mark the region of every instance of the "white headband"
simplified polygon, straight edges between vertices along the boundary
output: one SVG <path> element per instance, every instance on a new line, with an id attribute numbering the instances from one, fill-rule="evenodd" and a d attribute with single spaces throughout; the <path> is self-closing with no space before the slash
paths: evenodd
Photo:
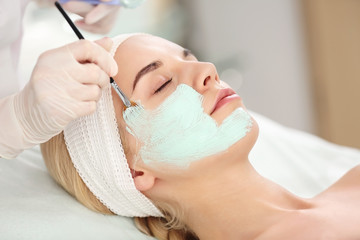
<path id="1" fill-rule="evenodd" d="M 95 196 L 109 209 L 114 213 L 118 215 L 130 217 L 163 216 L 160 212 L 146 196 L 136 189 L 123 149 L 120 137 L 111 94 L 111 88 L 110 83 L 103 91 L 100 99 L 97 104 L 97 109 L 95 113 L 78 119 L 71 122 L 64 130 L 65 141 L 72 161 L 78 173 L 86 185 Z M 123 34 L 113 38 L 113 45 L 110 52 L 113 57 L 117 49 L 122 43 L 130 37 L 138 34 Z"/>

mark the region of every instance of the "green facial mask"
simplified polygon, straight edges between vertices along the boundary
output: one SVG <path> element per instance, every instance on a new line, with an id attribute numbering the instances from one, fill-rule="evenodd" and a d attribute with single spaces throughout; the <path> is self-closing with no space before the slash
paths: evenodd
<path id="1" fill-rule="evenodd" d="M 141 104 L 137 106 L 126 109 L 123 115 L 125 121 L 127 125 L 127 130 L 139 140 L 141 145 L 139 155 L 146 165 L 155 162 L 161 162 L 181 167 L 187 167 L 191 162 L 199 160 L 205 157 L 225 151 L 232 145 L 245 136 L 252 126 L 252 121 L 250 115 L 241 107 L 234 110 L 219 126 L 214 119 L 204 112 L 202 105 L 203 97 L 191 87 L 182 83 L 160 106 L 153 110 L 145 110 Z"/>

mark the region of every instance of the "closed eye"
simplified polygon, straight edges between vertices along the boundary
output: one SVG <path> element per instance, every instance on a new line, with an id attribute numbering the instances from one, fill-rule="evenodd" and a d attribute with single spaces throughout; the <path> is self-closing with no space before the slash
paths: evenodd
<path id="1" fill-rule="evenodd" d="M 172 80 L 172 78 L 167 81 L 154 92 L 154 94 L 156 94 L 163 90 Z"/>

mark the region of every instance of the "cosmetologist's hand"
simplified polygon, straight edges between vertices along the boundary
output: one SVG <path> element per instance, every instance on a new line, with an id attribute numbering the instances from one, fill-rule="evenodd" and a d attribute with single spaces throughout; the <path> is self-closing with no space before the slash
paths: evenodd
<path id="1" fill-rule="evenodd" d="M 114 24 L 118 14 L 120 7 L 117 5 L 109 5 L 105 4 L 93 5 L 85 2 L 79 1 L 69 1 L 62 6 L 68 11 L 79 15 L 84 18 L 76 21 L 75 20 L 75 24 L 80 28 L 90 32 L 102 34 L 108 33 L 112 28 Z M 101 0 L 102 2 L 106 2 L 111 0 Z"/>
<path id="2" fill-rule="evenodd" d="M 19 94 L 15 95 L 13 100 L 14 112 L 20 133 L 18 139 L 14 139 L 13 145 L 17 146 L 22 143 L 24 149 L 46 141 L 63 130 L 69 122 L 79 117 L 93 113 L 96 109 L 96 103 L 100 98 L 102 88 L 109 84 L 109 76 L 114 76 L 117 72 L 117 64 L 108 52 L 111 47 L 113 41 L 109 38 L 104 38 L 95 42 L 85 40 L 81 40 L 56 49 L 50 50 L 44 53 L 40 56 L 34 69 L 30 80 L 23 90 Z"/>

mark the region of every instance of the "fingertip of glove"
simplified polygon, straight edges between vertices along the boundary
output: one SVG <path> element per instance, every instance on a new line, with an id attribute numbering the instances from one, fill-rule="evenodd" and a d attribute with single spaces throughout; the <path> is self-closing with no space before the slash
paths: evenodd
<path id="1" fill-rule="evenodd" d="M 112 65 L 111 66 L 111 76 L 115 76 L 118 72 L 118 67 L 116 61 L 114 60 Z"/>

